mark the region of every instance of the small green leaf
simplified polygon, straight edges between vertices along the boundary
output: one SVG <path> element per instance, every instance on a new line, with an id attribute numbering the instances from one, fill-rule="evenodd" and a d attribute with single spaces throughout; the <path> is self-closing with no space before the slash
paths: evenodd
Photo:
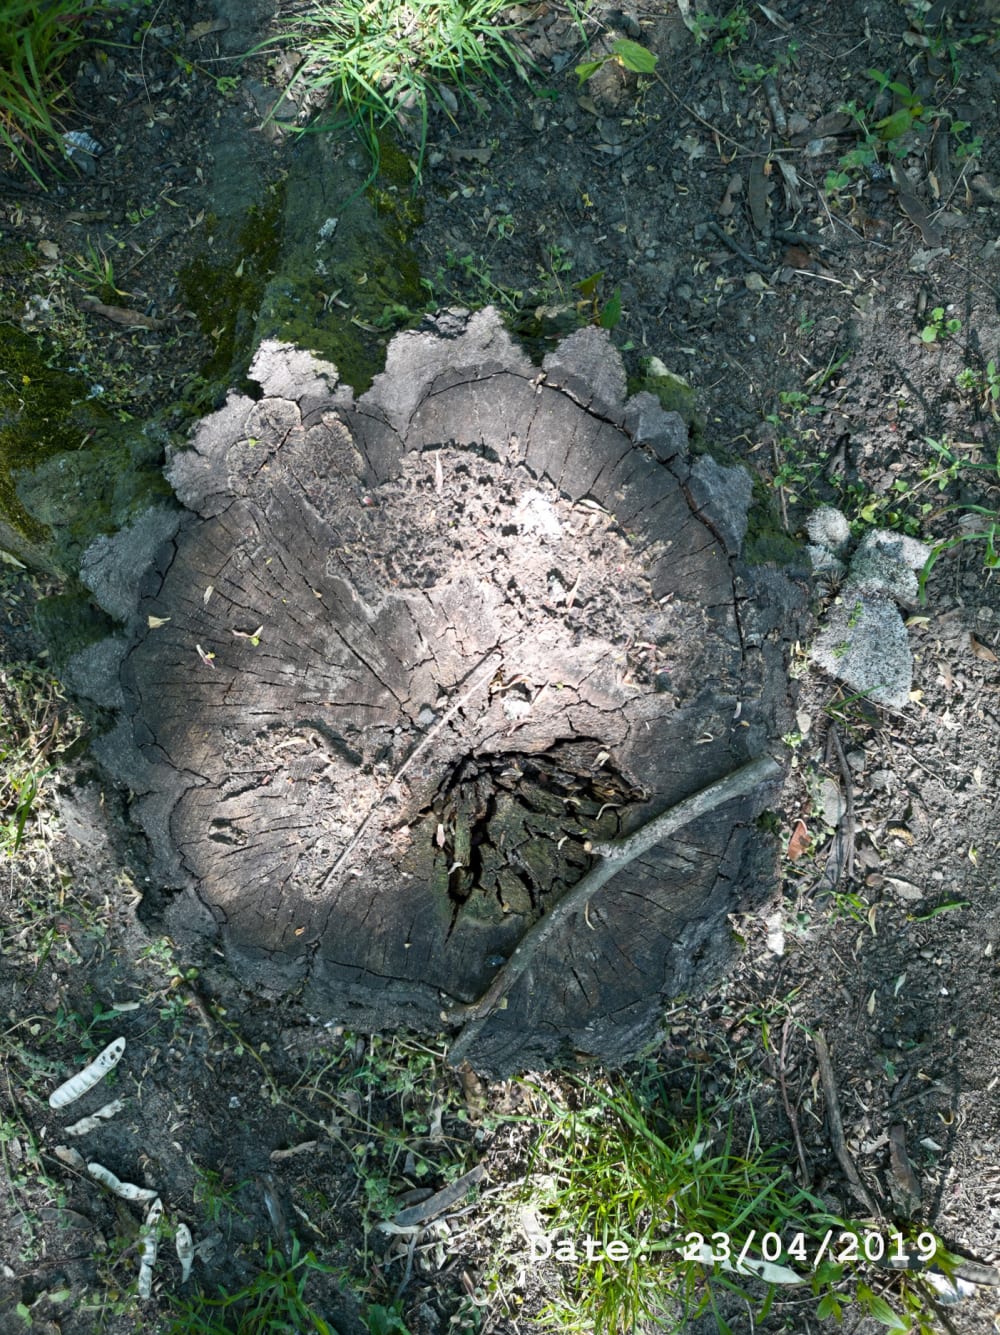
<path id="1" fill-rule="evenodd" d="M 619 39 L 612 44 L 612 51 L 620 63 L 627 69 L 633 72 L 643 74 L 652 74 L 655 70 L 658 58 L 655 54 L 636 42 L 626 39 Z"/>
<path id="2" fill-rule="evenodd" d="M 614 293 L 602 308 L 599 318 L 599 324 L 601 328 L 608 330 L 614 329 L 621 319 L 622 305 L 620 288 L 616 288 Z"/>
<path id="3" fill-rule="evenodd" d="M 607 57 L 592 61 L 585 62 L 575 67 L 575 72 L 577 76 L 579 85 L 583 85 L 606 63 Z"/>
<path id="4" fill-rule="evenodd" d="M 841 1314 L 841 1307 L 834 1293 L 830 1292 L 825 1295 L 818 1305 L 816 1313 L 817 1318 L 822 1319 L 831 1316 L 839 1322 Z"/>
<path id="5" fill-rule="evenodd" d="M 586 299 L 590 299 L 594 297 L 598 285 L 600 281 L 604 276 L 604 271 L 597 271 L 597 272 L 580 281 L 574 285 L 575 289 Z"/>
<path id="6" fill-rule="evenodd" d="M 875 127 L 883 141 L 889 142 L 900 137 L 909 131 L 913 123 L 914 116 L 912 109 L 904 108 L 877 122 Z"/>
<path id="7" fill-rule="evenodd" d="M 954 911 L 960 911 L 966 908 L 970 907 L 970 901 L 950 901 L 935 907 L 925 914 L 917 915 L 910 915 L 910 921 L 919 922 L 927 921 L 944 913 Z"/>
<path id="8" fill-rule="evenodd" d="M 872 1317 L 890 1330 L 903 1333 L 908 1332 L 910 1328 L 909 1322 L 894 1312 L 887 1302 L 865 1285 L 859 1283 L 857 1287 L 857 1297 L 859 1302 Z"/>

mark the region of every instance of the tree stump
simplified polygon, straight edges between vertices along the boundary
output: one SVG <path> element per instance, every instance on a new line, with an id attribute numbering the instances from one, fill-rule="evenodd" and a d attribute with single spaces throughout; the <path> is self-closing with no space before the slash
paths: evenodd
<path id="1" fill-rule="evenodd" d="M 251 987 L 272 995 L 297 991 L 312 1014 L 363 1030 L 408 1026 L 437 1033 L 483 993 L 528 932 L 589 869 L 592 844 L 615 840 L 770 746 L 785 726 L 784 634 L 799 594 L 780 573 L 743 568 L 738 556 L 751 492 L 746 473 L 689 457 L 684 424 L 647 393 L 625 400 L 625 371 L 606 334 L 590 328 L 569 336 L 538 368 L 510 341 L 494 311 L 442 315 L 426 330 L 395 337 L 373 388 L 357 401 L 332 368 L 286 346 L 263 344 L 251 372 L 261 397 L 232 396 L 173 457 L 167 473 L 185 511 L 165 542 L 162 511 L 146 540 L 154 559 L 139 579 L 136 533 L 93 550 L 83 577 L 130 622 L 112 654 L 120 656 L 119 724 L 100 747 L 107 768 L 134 793 L 134 813 L 151 841 L 157 880 L 182 892 L 169 911 L 174 929 L 210 910 L 232 969 Z M 467 1056 L 477 1070 L 495 1074 L 587 1056 L 620 1063 L 654 1035 L 664 1002 L 717 973 L 728 952 L 727 912 L 769 887 L 774 851 L 752 822 L 766 795 L 757 790 L 702 817 L 632 862 L 550 937 L 479 1030 Z"/>

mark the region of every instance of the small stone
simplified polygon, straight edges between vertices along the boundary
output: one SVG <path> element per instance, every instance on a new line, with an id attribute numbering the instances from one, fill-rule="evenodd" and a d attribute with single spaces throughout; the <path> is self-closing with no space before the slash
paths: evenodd
<path id="1" fill-rule="evenodd" d="M 806 520 L 806 530 L 813 543 L 830 553 L 840 555 L 850 540 L 850 526 L 845 516 L 837 508 L 824 506 L 813 511 Z"/>
<path id="2" fill-rule="evenodd" d="M 831 778 L 827 778 L 822 781 L 820 789 L 820 803 L 825 823 L 831 828 L 835 829 L 840 823 L 846 810 L 846 801 L 837 781 Z"/>

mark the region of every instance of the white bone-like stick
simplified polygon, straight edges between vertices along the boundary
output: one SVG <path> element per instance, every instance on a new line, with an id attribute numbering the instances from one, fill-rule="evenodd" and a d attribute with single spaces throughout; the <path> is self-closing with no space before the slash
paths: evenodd
<path id="1" fill-rule="evenodd" d="M 181 1266 L 181 1284 L 187 1283 L 190 1276 L 195 1252 L 191 1231 L 186 1224 L 182 1223 L 177 1226 L 175 1237 L 175 1245 L 177 1256 Z"/>
<path id="2" fill-rule="evenodd" d="M 98 1128 L 104 1120 L 112 1118 L 124 1108 L 124 1103 L 118 1098 L 100 1107 L 91 1115 L 81 1119 L 66 1128 L 66 1134 L 71 1137 L 78 1137 L 86 1134 Z"/>
<path id="3" fill-rule="evenodd" d="M 54 1109 L 59 1109 L 75 1101 L 90 1090 L 117 1065 L 124 1053 L 126 1044 L 124 1037 L 119 1037 L 111 1043 L 84 1069 L 68 1079 L 49 1095 L 49 1106 Z"/>
<path id="4" fill-rule="evenodd" d="M 125 1200 L 138 1203 L 150 1202 L 158 1196 L 158 1191 L 139 1187 L 133 1184 L 120 1181 L 112 1172 L 99 1163 L 89 1162 L 86 1167 L 90 1175 L 116 1195 Z"/>
<path id="5" fill-rule="evenodd" d="M 145 1223 L 146 1234 L 142 1246 L 138 1283 L 138 1294 L 140 1298 L 147 1299 L 151 1296 L 153 1272 L 158 1250 L 158 1224 L 163 1212 L 162 1200 L 157 1196 L 151 1203 L 147 1212 Z"/>

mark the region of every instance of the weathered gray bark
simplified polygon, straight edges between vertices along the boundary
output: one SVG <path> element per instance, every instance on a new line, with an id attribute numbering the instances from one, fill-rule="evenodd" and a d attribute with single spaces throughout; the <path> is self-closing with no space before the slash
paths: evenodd
<path id="1" fill-rule="evenodd" d="M 131 788 L 164 885 L 185 891 L 171 917 L 211 910 L 233 968 L 252 985 L 276 993 L 299 987 L 311 1011 L 356 1027 L 440 1027 L 440 1014 L 479 998 L 524 935 L 589 869 L 588 842 L 613 841 L 773 744 L 785 702 L 782 623 L 798 604 L 795 589 L 777 573 L 743 571 L 737 556 L 750 492 L 744 473 L 688 460 L 683 425 L 646 394 L 626 401 L 623 366 L 603 333 L 586 329 L 564 341 L 539 370 L 512 345 L 492 311 L 395 338 L 384 373 L 357 403 L 331 369 L 296 351 L 266 344 L 253 367 L 262 398 L 233 397 L 173 459 L 168 475 L 187 512 L 142 579 L 123 654 L 121 724 L 103 745 L 108 767 Z M 691 988 L 726 955 L 725 914 L 768 880 L 771 853 L 750 824 L 765 795 L 757 791 L 709 813 L 634 859 L 585 916 L 555 931 L 478 1035 L 469 1060 L 484 1072 L 551 1063 L 576 1052 L 622 1061 L 654 1032 L 663 1000 Z M 94 591 L 122 589 L 106 551 L 90 567 Z"/>

